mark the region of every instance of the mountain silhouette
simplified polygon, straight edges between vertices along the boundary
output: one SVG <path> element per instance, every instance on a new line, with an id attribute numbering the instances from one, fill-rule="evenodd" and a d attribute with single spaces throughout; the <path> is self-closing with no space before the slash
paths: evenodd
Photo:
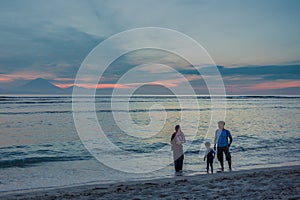
<path id="1" fill-rule="evenodd" d="M 37 79 L 32 80 L 25 84 L 18 87 L 7 90 L 1 91 L 2 93 L 9 94 L 64 94 L 67 92 L 65 90 L 54 85 L 45 79 L 41 78 L 37 78 Z"/>
<path id="2" fill-rule="evenodd" d="M 47 80 L 42 78 L 38 78 L 33 80 L 32 80 L 23 85 L 10 89 L 2 89 L 0 90 L 0 94 L 41 94 L 39 95 L 48 94 L 54 94 L 52 95 L 60 94 L 71 95 L 73 91 L 73 88 L 75 87 L 78 89 L 79 93 L 86 94 L 89 89 L 83 88 L 82 87 L 73 86 L 66 88 L 61 88 L 56 86 Z"/>

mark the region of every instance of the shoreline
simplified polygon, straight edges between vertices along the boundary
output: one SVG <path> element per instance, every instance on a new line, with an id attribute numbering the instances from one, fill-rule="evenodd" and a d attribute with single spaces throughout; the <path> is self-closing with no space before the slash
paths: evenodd
<path id="1" fill-rule="evenodd" d="M 148 180 L 137 180 L 125 182 L 113 183 L 102 183 L 73 186 L 69 186 L 58 188 L 21 191 L 13 191 L 9 193 L 0 194 L 0 199 L 146 199 L 150 194 L 152 199 L 196 199 L 200 198 L 211 199 L 225 198 L 235 199 L 233 198 L 252 199 L 270 198 L 281 199 L 300 199 L 300 165 L 293 166 L 287 166 L 255 169 L 209 174 L 186 175 L 169 178 L 164 178 Z"/>

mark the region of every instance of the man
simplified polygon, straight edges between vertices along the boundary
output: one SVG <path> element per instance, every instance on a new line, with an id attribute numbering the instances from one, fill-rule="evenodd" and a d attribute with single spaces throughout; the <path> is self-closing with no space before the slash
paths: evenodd
<path id="1" fill-rule="evenodd" d="M 220 163 L 221 167 L 221 171 L 224 171 L 224 167 L 223 154 L 224 152 L 227 162 L 228 160 L 229 171 L 231 171 L 232 170 L 231 165 L 231 155 L 229 151 L 232 141 L 232 137 L 230 131 L 225 129 L 224 126 L 225 126 L 225 122 L 223 121 L 219 121 L 218 124 L 218 131 L 217 129 L 215 133 L 214 146 L 215 151 L 216 149 L 216 144 L 217 146 L 217 157 Z M 229 137 L 229 142 L 228 140 Z"/>

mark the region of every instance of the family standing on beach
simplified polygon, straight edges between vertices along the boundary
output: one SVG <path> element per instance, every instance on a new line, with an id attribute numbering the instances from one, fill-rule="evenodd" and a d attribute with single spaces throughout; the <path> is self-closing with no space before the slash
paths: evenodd
<path id="1" fill-rule="evenodd" d="M 214 144 L 214 148 L 211 148 L 210 142 L 205 143 L 206 150 L 204 156 L 204 162 L 206 159 L 206 169 L 209 174 L 209 168 L 211 169 L 211 173 L 213 173 L 213 161 L 216 153 L 217 154 L 217 158 L 220 163 L 221 167 L 221 171 L 224 171 L 224 153 L 226 159 L 228 163 L 229 171 L 233 170 L 232 169 L 231 162 L 231 155 L 229 149 L 231 145 L 232 141 L 232 137 L 230 131 L 224 128 L 226 122 L 222 121 L 218 121 L 218 128 L 215 133 Z M 175 131 L 172 135 L 171 140 L 171 148 L 173 152 L 174 166 L 176 175 L 182 175 L 183 162 L 184 158 L 183 145 L 186 142 L 184 133 L 181 131 L 181 127 L 178 125 L 175 126 Z"/>

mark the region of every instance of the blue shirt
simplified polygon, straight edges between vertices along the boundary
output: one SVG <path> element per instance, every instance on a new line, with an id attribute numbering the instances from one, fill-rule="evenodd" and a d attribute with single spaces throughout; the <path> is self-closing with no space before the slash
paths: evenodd
<path id="1" fill-rule="evenodd" d="M 216 132 L 217 136 L 217 146 L 220 147 L 224 147 L 228 146 L 228 137 L 231 137 L 231 135 L 230 131 L 229 131 L 225 129 L 221 130 L 217 130 Z"/>

